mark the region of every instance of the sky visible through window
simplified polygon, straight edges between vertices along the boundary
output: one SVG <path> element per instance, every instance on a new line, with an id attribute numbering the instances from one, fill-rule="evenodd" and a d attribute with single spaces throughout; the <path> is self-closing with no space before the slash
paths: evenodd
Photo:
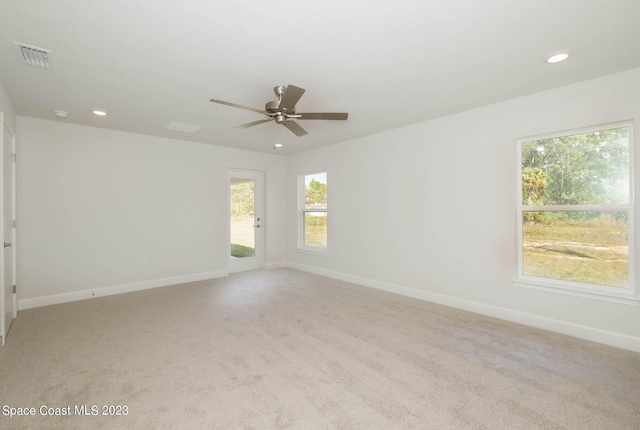
<path id="1" fill-rule="evenodd" d="M 327 182 L 327 176 L 326 172 L 321 173 L 308 175 L 305 175 L 305 187 L 308 187 L 311 181 L 315 179 L 317 181 L 321 183 L 326 184 Z"/>

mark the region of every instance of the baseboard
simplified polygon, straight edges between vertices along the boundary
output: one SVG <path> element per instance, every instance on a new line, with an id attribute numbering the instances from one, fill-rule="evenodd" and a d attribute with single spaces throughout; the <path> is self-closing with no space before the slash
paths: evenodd
<path id="1" fill-rule="evenodd" d="M 159 279 L 136 282 L 73 292 L 18 300 L 18 309 L 23 310 L 45 306 L 70 302 L 131 292 L 185 283 L 224 277 L 229 275 L 228 269 L 215 271 L 198 273 Z"/>
<path id="2" fill-rule="evenodd" d="M 288 267 L 287 262 L 273 262 L 271 263 L 263 263 L 262 268 L 262 269 L 267 270 L 272 270 L 284 268 Z"/>
<path id="3" fill-rule="evenodd" d="M 551 331 L 632 351 L 640 352 L 640 338 L 608 331 L 596 328 L 535 315 L 509 309 L 467 300 L 390 283 L 375 280 L 320 268 L 289 262 L 287 267 L 360 285 L 406 296 L 452 307 L 517 323 Z"/>

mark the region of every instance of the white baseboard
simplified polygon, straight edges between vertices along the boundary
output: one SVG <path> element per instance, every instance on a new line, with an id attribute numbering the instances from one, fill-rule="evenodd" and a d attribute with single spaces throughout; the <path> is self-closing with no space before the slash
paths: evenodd
<path id="1" fill-rule="evenodd" d="M 608 331 L 596 328 L 540 316 L 445 295 L 394 284 L 301 264 L 293 262 L 288 262 L 287 267 L 360 285 L 460 309 L 534 327 L 633 351 L 640 352 L 640 338 Z"/>
<path id="2" fill-rule="evenodd" d="M 262 269 L 267 270 L 272 270 L 284 268 L 288 267 L 287 262 L 273 262 L 271 263 L 263 263 L 262 268 Z"/>
<path id="3" fill-rule="evenodd" d="M 185 283 L 224 277 L 229 275 L 228 269 L 215 271 L 191 274 L 159 279 L 136 282 L 85 290 L 26 299 L 22 299 L 18 301 L 18 309 L 23 310 L 45 306 L 70 302 L 87 299 L 131 292 Z"/>

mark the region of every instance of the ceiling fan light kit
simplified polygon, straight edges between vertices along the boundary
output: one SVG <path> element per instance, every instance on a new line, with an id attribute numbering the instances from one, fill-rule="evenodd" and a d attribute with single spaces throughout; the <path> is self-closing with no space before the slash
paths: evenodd
<path id="1" fill-rule="evenodd" d="M 303 120 L 313 119 L 320 120 L 346 120 L 348 117 L 348 113 L 296 113 L 295 106 L 305 92 L 302 88 L 291 85 L 287 86 L 278 86 L 274 87 L 274 92 L 279 99 L 268 102 L 263 110 L 237 104 L 216 99 L 210 99 L 211 102 L 238 108 L 248 110 L 266 115 L 268 119 L 259 120 L 234 127 L 235 128 L 246 128 L 268 122 L 275 121 L 275 123 L 283 125 L 297 136 L 300 137 L 309 133 L 292 119 Z"/>

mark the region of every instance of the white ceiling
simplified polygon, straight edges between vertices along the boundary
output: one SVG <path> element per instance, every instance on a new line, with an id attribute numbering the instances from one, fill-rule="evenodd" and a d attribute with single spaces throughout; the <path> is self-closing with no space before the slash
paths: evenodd
<path id="1" fill-rule="evenodd" d="M 168 0 L 3 0 L 0 4 L 0 79 L 18 114 L 73 123 L 273 153 L 289 154 L 335 143 L 603 75 L 640 66 L 640 0 L 406 0 L 399 1 L 331 0 L 264 1 Z M 302 112 L 350 112 L 348 121 L 298 121 L 310 134 L 299 138 L 280 125 L 269 123 L 246 129 L 232 129 L 237 125 L 264 118 L 261 114 L 210 103 L 210 97 L 259 108 L 274 98 L 273 86 L 292 84 L 307 89 L 296 109 Z M 12 42 L 16 41 L 53 51 L 53 70 L 40 69 L 20 63 Z M 543 61 L 549 52 L 567 48 L 575 54 L 565 62 L 550 66 Z M 200 125 L 205 128 L 192 134 L 163 129 L 171 121 Z M 66 121 L 54 118 L 54 108 L 70 112 Z M 110 114 L 102 118 L 92 115 L 91 108 L 103 108 Z M 285 146 L 274 152 L 276 142 Z"/>

